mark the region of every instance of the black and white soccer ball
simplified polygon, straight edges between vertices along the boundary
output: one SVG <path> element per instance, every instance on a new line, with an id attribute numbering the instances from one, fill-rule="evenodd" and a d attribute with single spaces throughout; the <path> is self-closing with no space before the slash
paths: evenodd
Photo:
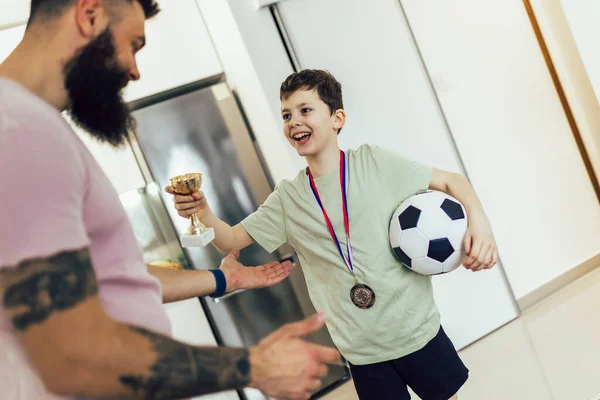
<path id="1" fill-rule="evenodd" d="M 425 275 L 435 275 L 451 272 L 462 264 L 464 253 L 463 242 L 468 226 L 467 216 L 464 206 L 456 199 L 442 192 L 436 191 L 428 191 L 411 196 L 405 200 L 394 213 L 390 223 L 390 244 L 398 260 L 407 267 L 418 273 Z"/>

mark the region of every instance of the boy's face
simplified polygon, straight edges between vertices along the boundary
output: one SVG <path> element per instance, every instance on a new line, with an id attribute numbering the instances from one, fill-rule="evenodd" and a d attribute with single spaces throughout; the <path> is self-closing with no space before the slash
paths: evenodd
<path id="1" fill-rule="evenodd" d="M 300 156 L 307 157 L 313 156 L 318 154 L 329 146 L 337 145 L 337 131 L 343 127 L 345 119 L 345 114 L 343 110 L 338 110 L 332 115 L 328 106 L 320 98 L 316 90 L 298 90 L 282 102 L 283 131 L 290 144 L 294 147 Z"/>

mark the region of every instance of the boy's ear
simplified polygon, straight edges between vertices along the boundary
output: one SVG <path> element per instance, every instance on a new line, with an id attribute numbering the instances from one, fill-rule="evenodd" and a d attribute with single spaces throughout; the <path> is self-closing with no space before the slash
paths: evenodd
<path id="1" fill-rule="evenodd" d="M 333 127 L 334 129 L 339 131 L 345 125 L 346 119 L 346 114 L 344 110 L 342 109 L 338 109 L 335 113 L 334 118 L 334 122 Z"/>

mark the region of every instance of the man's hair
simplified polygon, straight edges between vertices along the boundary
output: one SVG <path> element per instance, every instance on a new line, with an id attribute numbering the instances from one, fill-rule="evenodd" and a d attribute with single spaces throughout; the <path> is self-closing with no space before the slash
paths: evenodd
<path id="1" fill-rule="evenodd" d="M 329 71 L 306 69 L 299 72 L 291 74 L 282 84 L 280 90 L 280 100 L 286 99 L 299 90 L 316 90 L 319 98 L 329 107 L 331 116 L 339 109 L 343 109 L 342 86 Z"/>
<path id="2" fill-rule="evenodd" d="M 67 8 L 74 5 L 77 0 L 31 0 L 31 9 L 28 23 L 28 27 L 33 23 L 39 21 L 49 21 L 57 17 L 62 15 Z M 119 5 L 125 3 L 133 4 L 134 1 L 136 1 L 142 6 L 146 19 L 150 19 L 159 13 L 160 9 L 155 0 L 105 0 L 104 1 L 105 6 L 109 11 Z"/>

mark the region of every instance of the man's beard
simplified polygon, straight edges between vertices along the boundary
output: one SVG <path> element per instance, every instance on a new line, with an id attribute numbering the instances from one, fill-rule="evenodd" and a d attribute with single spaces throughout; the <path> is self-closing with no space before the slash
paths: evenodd
<path id="1" fill-rule="evenodd" d="M 123 144 L 135 127 L 135 122 L 128 107 L 123 100 L 122 91 L 129 81 L 128 74 L 119 64 L 117 58 L 111 30 L 108 28 L 75 54 L 64 66 L 65 84 L 69 101 L 67 111 L 74 123 L 102 142 L 107 142 L 115 146 Z"/>

